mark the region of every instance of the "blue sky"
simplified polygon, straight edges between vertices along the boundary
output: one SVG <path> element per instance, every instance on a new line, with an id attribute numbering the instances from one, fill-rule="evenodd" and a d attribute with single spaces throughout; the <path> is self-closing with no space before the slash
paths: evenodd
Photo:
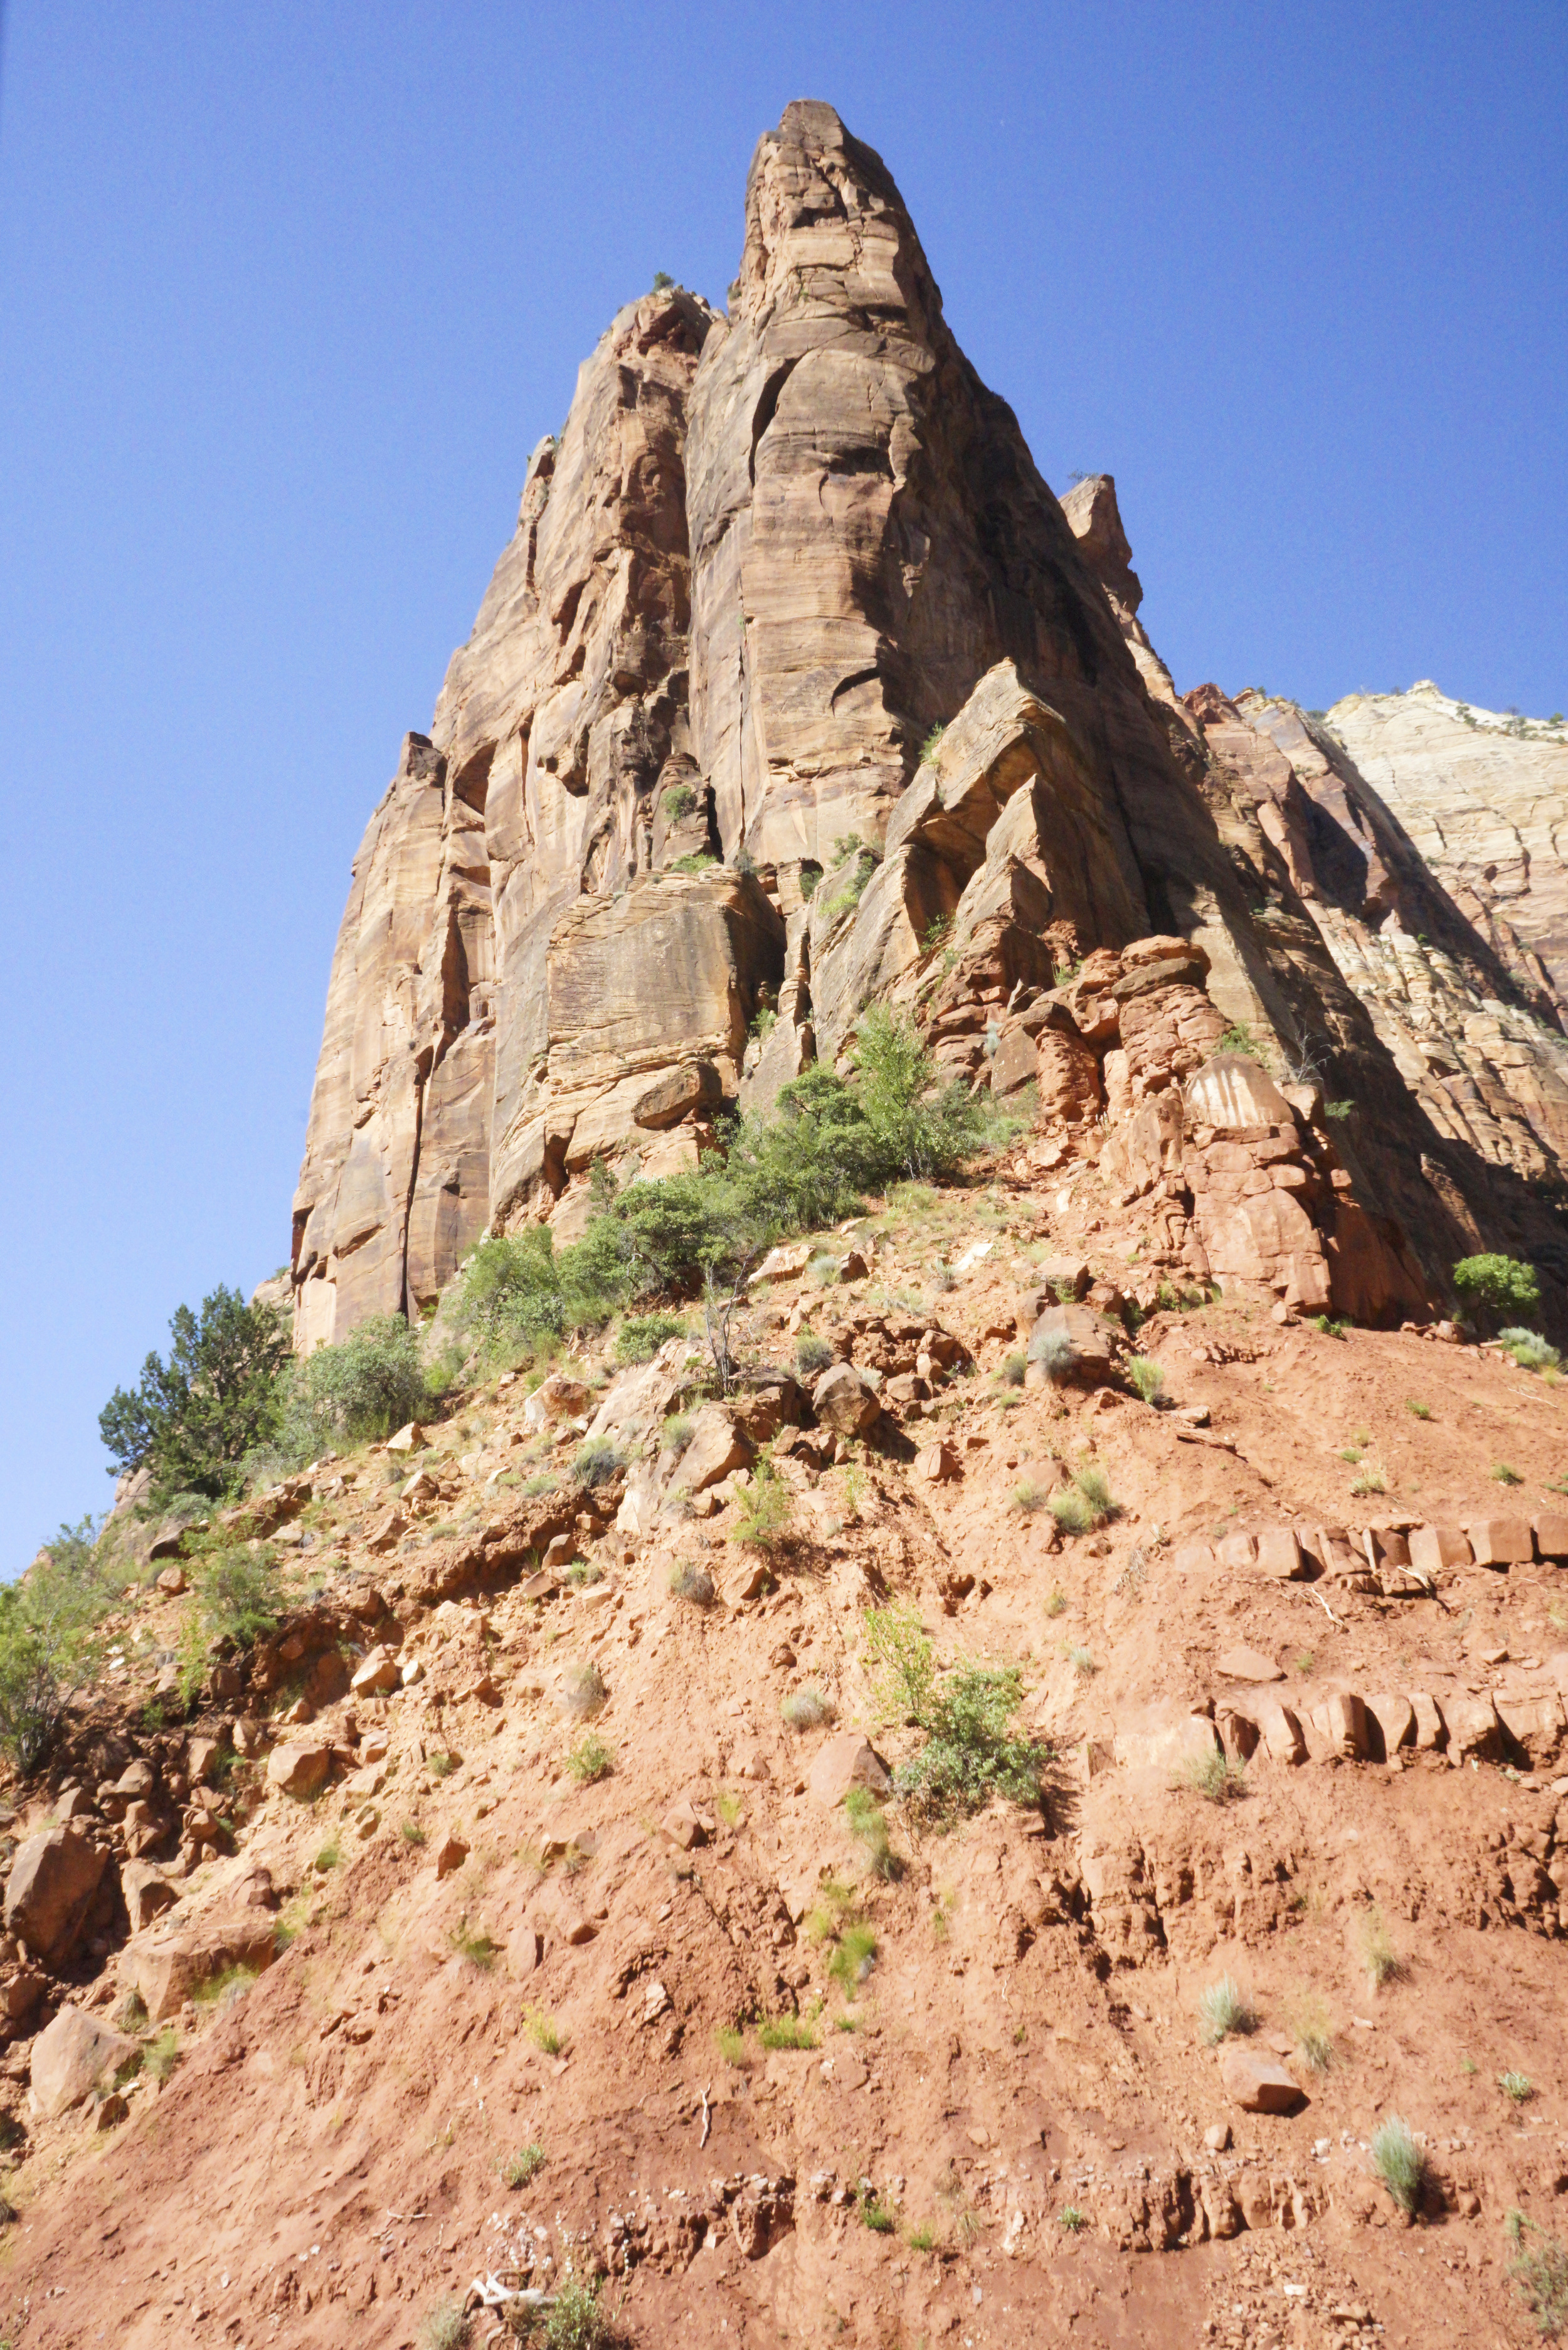
<path id="1" fill-rule="evenodd" d="M 0 1572 L 15 1573 L 57 1523 L 108 1501 L 97 1409 L 165 1334 L 169 1313 L 222 1279 L 249 1285 L 284 1259 L 328 964 L 354 847 L 410 726 L 421 727 L 511 525 L 528 449 L 564 418 L 577 366 L 617 307 L 663 268 L 720 301 L 739 256 L 743 178 L 753 140 L 795 95 L 829 99 L 898 177 L 968 354 L 1013 405 L 1047 478 L 1113 470 L 1146 591 L 1145 619 L 1181 685 L 1260 683 L 1314 703 L 1428 675 L 1471 702 L 1544 712 L 1564 707 L 1564 119 L 1568 66 L 1560 5 L 1055 5 L 493 6 L 11 0 L 0 99 L 0 692 L 6 742 L 4 955 L 6 1236 L 0 1306 Z"/>

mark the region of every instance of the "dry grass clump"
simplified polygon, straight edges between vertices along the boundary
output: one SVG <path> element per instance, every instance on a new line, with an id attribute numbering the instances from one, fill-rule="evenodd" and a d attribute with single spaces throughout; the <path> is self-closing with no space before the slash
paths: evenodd
<path id="1" fill-rule="evenodd" d="M 1390 2116 L 1374 2133 L 1369 2143 L 1372 2167 L 1399 2209 L 1409 2215 L 1419 2207 L 1426 2177 L 1426 2158 L 1407 2125 L 1398 2116 Z"/>
<path id="2" fill-rule="evenodd" d="M 1245 2033 L 1254 2030 L 1257 2019 L 1253 2004 L 1233 1978 L 1226 1974 L 1203 1990 L 1198 2004 L 1199 2036 L 1205 2045 L 1216 2046 L 1231 2035 Z"/>
<path id="3" fill-rule="evenodd" d="M 607 1698 L 607 1690 L 596 1662 L 590 1659 L 569 1666 L 562 1687 L 561 1702 L 566 1712 L 581 1718 L 590 1717 L 602 1708 Z"/>
<path id="4" fill-rule="evenodd" d="M 830 1700 L 812 1685 L 785 1696 L 781 1707 L 782 1717 L 791 1729 L 802 1731 L 825 1725 L 835 1718 L 835 1709 Z"/>
<path id="5" fill-rule="evenodd" d="M 670 1569 L 668 1586 L 671 1596 L 677 1599 L 701 1608 L 711 1607 L 717 1595 L 713 1578 L 707 1569 L 691 1561 L 680 1560 Z"/>

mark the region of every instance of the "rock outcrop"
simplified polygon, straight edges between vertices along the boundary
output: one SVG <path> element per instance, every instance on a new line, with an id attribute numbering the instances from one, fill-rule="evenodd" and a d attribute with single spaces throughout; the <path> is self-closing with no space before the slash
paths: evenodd
<path id="1" fill-rule="evenodd" d="M 865 1007 L 884 1002 L 917 1017 L 940 1066 L 1080 1137 L 1195 1071 L 1228 1029 L 1285 1079 L 1357 1111 L 1334 1139 L 1336 1208 L 1385 1237 L 1398 1275 L 1360 1285 L 1391 1314 L 1441 1301 L 1454 1256 L 1494 1245 L 1568 1274 L 1552 1214 L 1568 1130 L 1568 1063 L 1558 1035 L 1566 930 L 1555 816 L 1564 744 L 1467 722 L 1418 694 L 1422 766 L 1409 781 L 1407 714 L 1357 700 L 1334 731 L 1262 695 L 1178 694 L 1138 617 L 1143 594 L 1110 475 L 1051 494 L 1009 411 L 964 359 L 892 176 L 825 105 L 799 101 L 759 143 L 746 186 L 744 248 L 726 313 L 670 286 L 622 309 L 583 369 L 564 432 L 535 451 L 516 523 L 468 641 L 453 657 L 429 735 L 412 735 L 361 847 L 336 956 L 294 1230 L 296 1344 L 308 1349 L 374 1314 L 428 1307 L 481 1232 L 546 1219 L 564 1239 L 587 1220 L 595 1161 L 649 1177 L 696 1164 L 726 1107 L 765 1107 L 815 1057 L 847 1064 Z M 1432 786 L 1450 734 L 1536 761 L 1495 823 L 1453 814 L 1494 779 L 1484 760 Z M 1124 972 L 1086 1030 L 1055 977 L 1139 942 L 1162 944 L 1169 972 Z M 1371 737 L 1440 868 L 1435 874 L 1345 744 Z"/>

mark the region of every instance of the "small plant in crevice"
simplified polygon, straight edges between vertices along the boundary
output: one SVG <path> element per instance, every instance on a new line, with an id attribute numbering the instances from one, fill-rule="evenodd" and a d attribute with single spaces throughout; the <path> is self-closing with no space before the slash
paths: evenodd
<path id="1" fill-rule="evenodd" d="M 1058 2224 L 1065 2234 L 1076 2235 L 1084 2231 L 1088 2226 L 1087 2215 L 1075 2205 L 1068 2204 L 1057 2214 Z"/>

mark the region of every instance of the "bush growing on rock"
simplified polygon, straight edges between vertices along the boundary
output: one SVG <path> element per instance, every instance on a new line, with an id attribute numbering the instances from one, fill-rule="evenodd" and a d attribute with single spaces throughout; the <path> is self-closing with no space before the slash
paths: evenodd
<path id="1" fill-rule="evenodd" d="M 615 1351 L 617 1361 L 625 1364 L 648 1362 L 669 1339 L 686 1336 L 686 1323 L 677 1315 L 657 1315 L 627 1319 L 617 1335 Z"/>

